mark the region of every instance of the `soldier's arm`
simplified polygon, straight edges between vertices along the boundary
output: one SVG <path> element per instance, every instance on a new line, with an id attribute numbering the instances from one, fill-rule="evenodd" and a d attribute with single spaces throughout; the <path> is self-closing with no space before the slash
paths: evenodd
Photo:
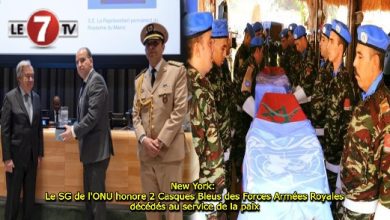
<path id="1" fill-rule="evenodd" d="M 387 211 L 387 215 L 390 215 L 390 110 L 383 114 L 382 119 L 386 126 L 383 131 L 380 135 L 380 145 L 378 149 L 381 150 L 380 172 L 379 173 L 380 177 L 379 179 L 380 183 L 379 192 L 379 202 L 376 213 L 378 213 L 378 208 L 384 208 L 380 211 Z"/>
<path id="2" fill-rule="evenodd" d="M 203 153 L 206 146 L 206 128 L 205 128 L 203 115 L 206 114 L 202 109 L 201 104 L 200 98 L 198 97 L 203 95 L 201 90 L 198 85 L 192 85 L 193 93 L 192 91 L 191 106 L 190 112 L 191 114 L 191 125 L 192 139 L 192 143 L 198 156 L 200 157 Z"/>
<path id="3" fill-rule="evenodd" d="M 147 135 L 144 128 L 142 124 L 142 120 L 140 114 L 141 114 L 140 112 L 142 109 L 142 107 L 137 104 L 139 102 L 138 97 L 138 93 L 140 89 L 137 89 L 138 87 L 143 85 L 138 85 L 140 81 L 140 76 L 135 82 L 135 86 L 136 88 L 134 97 L 133 102 L 132 114 L 133 124 L 135 131 L 136 137 L 138 141 L 141 141 L 140 138 Z"/>
<path id="4" fill-rule="evenodd" d="M 181 129 L 185 116 L 187 112 L 187 104 L 188 104 L 187 100 L 188 94 L 187 81 L 185 69 L 183 65 L 178 69 L 179 73 L 177 76 L 178 77 L 176 81 L 175 88 L 173 104 L 174 106 L 169 119 L 165 121 L 164 125 L 157 138 L 162 141 L 165 146 L 169 147 L 180 129 Z"/>

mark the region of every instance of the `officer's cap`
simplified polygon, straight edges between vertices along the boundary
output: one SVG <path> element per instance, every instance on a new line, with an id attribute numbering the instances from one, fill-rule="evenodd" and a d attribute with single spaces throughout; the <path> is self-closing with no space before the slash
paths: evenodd
<path id="1" fill-rule="evenodd" d="M 343 23 L 342 22 L 335 19 L 332 22 L 332 31 L 334 31 L 340 37 L 348 44 L 351 42 L 351 36 L 348 30 L 348 27 Z"/>
<path id="2" fill-rule="evenodd" d="M 164 26 L 158 23 L 151 23 L 144 26 L 141 32 L 140 37 L 141 42 L 145 45 L 146 41 L 154 39 L 159 39 L 166 43 L 168 39 L 168 33 Z"/>
<path id="3" fill-rule="evenodd" d="M 374 25 L 363 25 L 358 27 L 357 31 L 358 35 L 358 42 L 361 44 L 368 46 L 381 52 L 384 53 L 387 49 L 389 45 L 390 41 L 389 37 L 386 34 L 381 28 Z"/>
<path id="4" fill-rule="evenodd" d="M 300 25 L 298 26 L 294 29 L 293 36 L 294 36 L 294 40 L 298 40 L 300 38 L 304 36 L 306 36 L 306 30 L 304 26 Z"/>
<path id="5" fill-rule="evenodd" d="M 292 32 L 294 32 L 294 31 L 297 26 L 297 24 L 293 23 L 292 23 L 288 26 L 288 30 Z"/>
<path id="6" fill-rule="evenodd" d="M 332 28 L 332 25 L 327 23 L 328 24 L 324 24 L 324 26 L 322 28 L 321 33 L 327 37 L 328 38 L 330 37 L 330 33 Z"/>
<path id="7" fill-rule="evenodd" d="M 200 35 L 207 31 L 211 30 L 211 28 L 213 20 L 212 14 L 208 12 L 194 12 L 186 15 L 184 19 L 185 30 L 184 31 L 184 35 L 189 38 L 195 37 Z"/>
<path id="8" fill-rule="evenodd" d="M 253 37 L 251 40 L 250 44 L 250 48 L 257 47 L 261 47 L 263 44 L 264 43 L 262 38 L 260 37 Z"/>
<path id="9" fill-rule="evenodd" d="M 256 32 L 264 30 L 263 29 L 263 25 L 259 22 L 255 22 L 253 25 L 253 30 Z"/>
<path id="10" fill-rule="evenodd" d="M 212 24 L 212 33 L 211 37 L 214 38 L 227 38 L 229 35 L 228 31 L 228 27 L 227 20 L 225 19 L 221 19 L 217 20 L 214 20 Z"/>
<path id="11" fill-rule="evenodd" d="M 283 38 L 287 38 L 288 36 L 288 29 L 286 28 L 284 29 L 280 32 L 280 35 L 279 35 L 281 39 Z"/>

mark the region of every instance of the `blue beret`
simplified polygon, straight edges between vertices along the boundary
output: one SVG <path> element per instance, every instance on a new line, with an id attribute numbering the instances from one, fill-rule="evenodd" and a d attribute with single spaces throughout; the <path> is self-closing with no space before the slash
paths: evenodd
<path id="1" fill-rule="evenodd" d="M 363 25 L 358 27 L 357 31 L 358 35 L 358 42 L 362 44 L 373 48 L 381 52 L 385 52 L 386 51 L 388 47 L 390 42 L 389 38 L 386 34 L 381 28 L 374 25 Z"/>
<path id="2" fill-rule="evenodd" d="M 298 24 L 292 23 L 288 26 L 288 30 L 292 32 L 294 31 L 297 26 L 297 25 Z"/>
<path id="3" fill-rule="evenodd" d="M 351 36 L 349 32 L 348 27 L 343 23 L 342 22 L 335 19 L 332 22 L 332 31 L 334 31 L 340 37 L 348 44 L 351 42 Z"/>
<path id="4" fill-rule="evenodd" d="M 214 38 L 227 38 L 229 35 L 228 31 L 228 27 L 227 20 L 225 19 L 221 19 L 217 20 L 214 20 L 212 24 L 212 33 L 211 37 Z"/>
<path id="5" fill-rule="evenodd" d="M 211 29 L 212 24 L 213 20 L 212 14 L 208 12 L 194 12 L 186 15 L 184 19 L 184 35 L 187 37 L 193 37 L 201 34 Z"/>
<path id="6" fill-rule="evenodd" d="M 253 29 L 256 33 L 257 32 L 261 30 L 263 30 L 263 25 L 259 22 L 255 22 L 253 25 Z"/>
<path id="7" fill-rule="evenodd" d="M 249 33 L 249 34 L 251 37 L 252 39 L 255 35 L 255 32 L 252 25 L 248 23 L 247 24 L 245 31 L 245 32 Z"/>
<path id="8" fill-rule="evenodd" d="M 304 26 L 301 25 L 297 26 L 294 30 L 293 35 L 295 40 L 296 40 L 302 37 L 302 36 L 306 36 L 306 30 Z"/>
<path id="9" fill-rule="evenodd" d="M 260 37 L 253 37 L 251 40 L 250 44 L 250 48 L 257 47 L 261 47 L 263 44 L 263 39 Z"/>
<path id="10" fill-rule="evenodd" d="M 288 29 L 286 28 L 284 29 L 280 32 L 280 35 L 279 35 L 281 39 L 283 38 L 287 38 L 288 36 Z"/>
<path id="11" fill-rule="evenodd" d="M 328 24 L 324 24 L 324 26 L 322 28 L 321 33 L 323 34 L 328 38 L 330 37 L 330 33 L 332 28 L 332 25 L 327 23 Z"/>

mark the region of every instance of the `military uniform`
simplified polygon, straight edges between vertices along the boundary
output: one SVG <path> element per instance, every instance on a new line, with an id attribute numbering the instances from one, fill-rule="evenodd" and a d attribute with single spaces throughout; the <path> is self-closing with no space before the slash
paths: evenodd
<path id="1" fill-rule="evenodd" d="M 358 101 L 358 89 L 353 76 L 347 71 L 345 67 L 341 66 L 336 76 L 333 76 L 328 86 L 328 92 L 325 99 L 325 113 L 324 136 L 324 143 L 323 148 L 327 169 L 333 173 L 328 173 L 328 178 L 330 189 L 334 192 L 336 185 L 337 173 L 344 144 L 344 137 L 347 132 L 347 128 L 352 116 L 352 112 Z"/>
<path id="2" fill-rule="evenodd" d="M 199 72 L 195 68 L 188 66 L 187 71 L 188 81 L 191 88 L 189 92 L 191 96 L 190 105 L 191 128 L 193 140 L 192 141 L 194 147 L 199 158 L 200 169 L 199 178 L 199 182 L 202 183 L 208 182 L 216 184 L 216 192 L 220 194 L 225 186 L 224 154 L 224 150 L 220 135 L 219 116 L 218 114 L 214 97 L 214 91 L 207 77 L 202 78 Z"/>
<path id="3" fill-rule="evenodd" d="M 390 209 L 390 127 L 390 92 L 382 80 L 379 84 L 376 92 L 365 100 L 360 102 L 354 111 L 352 119 L 348 129 L 343 153 L 342 154 L 340 171 L 343 191 L 346 195 L 346 199 L 354 201 L 374 201 L 378 198 L 380 204 Z M 344 214 L 343 219 L 373 219 L 374 214 L 363 214 L 352 211 L 344 207 Z"/>
<path id="4" fill-rule="evenodd" d="M 298 85 L 302 87 L 307 97 L 309 97 L 312 95 L 315 81 L 317 75 L 315 67 L 315 53 L 312 47 L 311 47 L 309 43 L 306 49 L 302 55 L 301 53 L 301 59 L 298 64 L 298 72 L 295 72 L 296 76 L 298 76 L 296 83 L 296 87 Z M 312 120 L 310 110 L 311 110 L 310 103 L 303 103 L 305 104 L 301 104 L 302 109 L 305 113 L 308 118 L 308 119 Z"/>
<path id="5" fill-rule="evenodd" d="M 248 57 L 250 57 L 250 48 L 247 46 L 243 44 L 241 44 L 241 45 L 237 51 L 235 56 L 234 63 L 234 67 L 233 72 L 234 70 L 234 76 L 236 77 L 237 74 L 236 73 L 240 68 Z"/>
<path id="6" fill-rule="evenodd" d="M 236 169 L 238 173 L 238 177 L 241 178 L 241 167 L 245 152 L 246 140 L 245 142 L 246 135 L 249 129 L 250 125 L 252 121 L 252 117 L 245 112 L 241 109 L 246 99 L 251 96 L 255 97 L 256 75 L 260 72 L 260 68 L 258 64 L 256 64 L 255 59 L 251 55 L 244 63 L 241 68 L 238 69 L 236 74 L 237 80 L 235 81 L 234 92 L 232 95 L 235 97 L 234 101 L 236 104 L 239 111 L 232 115 L 232 119 L 235 131 L 233 139 L 231 158 L 235 161 Z M 242 92 L 242 85 L 245 80 L 245 76 L 247 73 L 251 73 L 251 82 L 249 91 Z"/>
<path id="7" fill-rule="evenodd" d="M 321 66 L 318 73 L 314 83 L 314 88 L 311 100 L 311 115 L 312 123 L 313 127 L 318 128 L 324 128 L 325 122 L 325 114 L 326 110 L 325 105 L 326 95 L 329 94 L 329 84 L 332 78 L 333 67 L 332 65 L 329 61 L 325 61 Z"/>
<path id="8" fill-rule="evenodd" d="M 288 57 L 288 63 L 289 61 L 288 68 L 288 72 L 286 69 L 287 76 L 289 79 L 290 83 L 293 88 L 297 86 L 299 84 L 300 66 L 302 61 L 302 57 L 296 49 L 294 45 L 294 47 L 288 46 L 288 48 L 286 52 L 286 57 Z"/>

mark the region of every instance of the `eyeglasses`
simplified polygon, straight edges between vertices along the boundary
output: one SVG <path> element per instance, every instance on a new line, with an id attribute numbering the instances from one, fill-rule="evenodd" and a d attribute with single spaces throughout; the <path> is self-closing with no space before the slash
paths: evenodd
<path id="1" fill-rule="evenodd" d="M 161 40 L 148 40 L 145 44 L 146 47 L 150 47 L 151 46 L 155 47 L 159 45 L 161 42 Z"/>

